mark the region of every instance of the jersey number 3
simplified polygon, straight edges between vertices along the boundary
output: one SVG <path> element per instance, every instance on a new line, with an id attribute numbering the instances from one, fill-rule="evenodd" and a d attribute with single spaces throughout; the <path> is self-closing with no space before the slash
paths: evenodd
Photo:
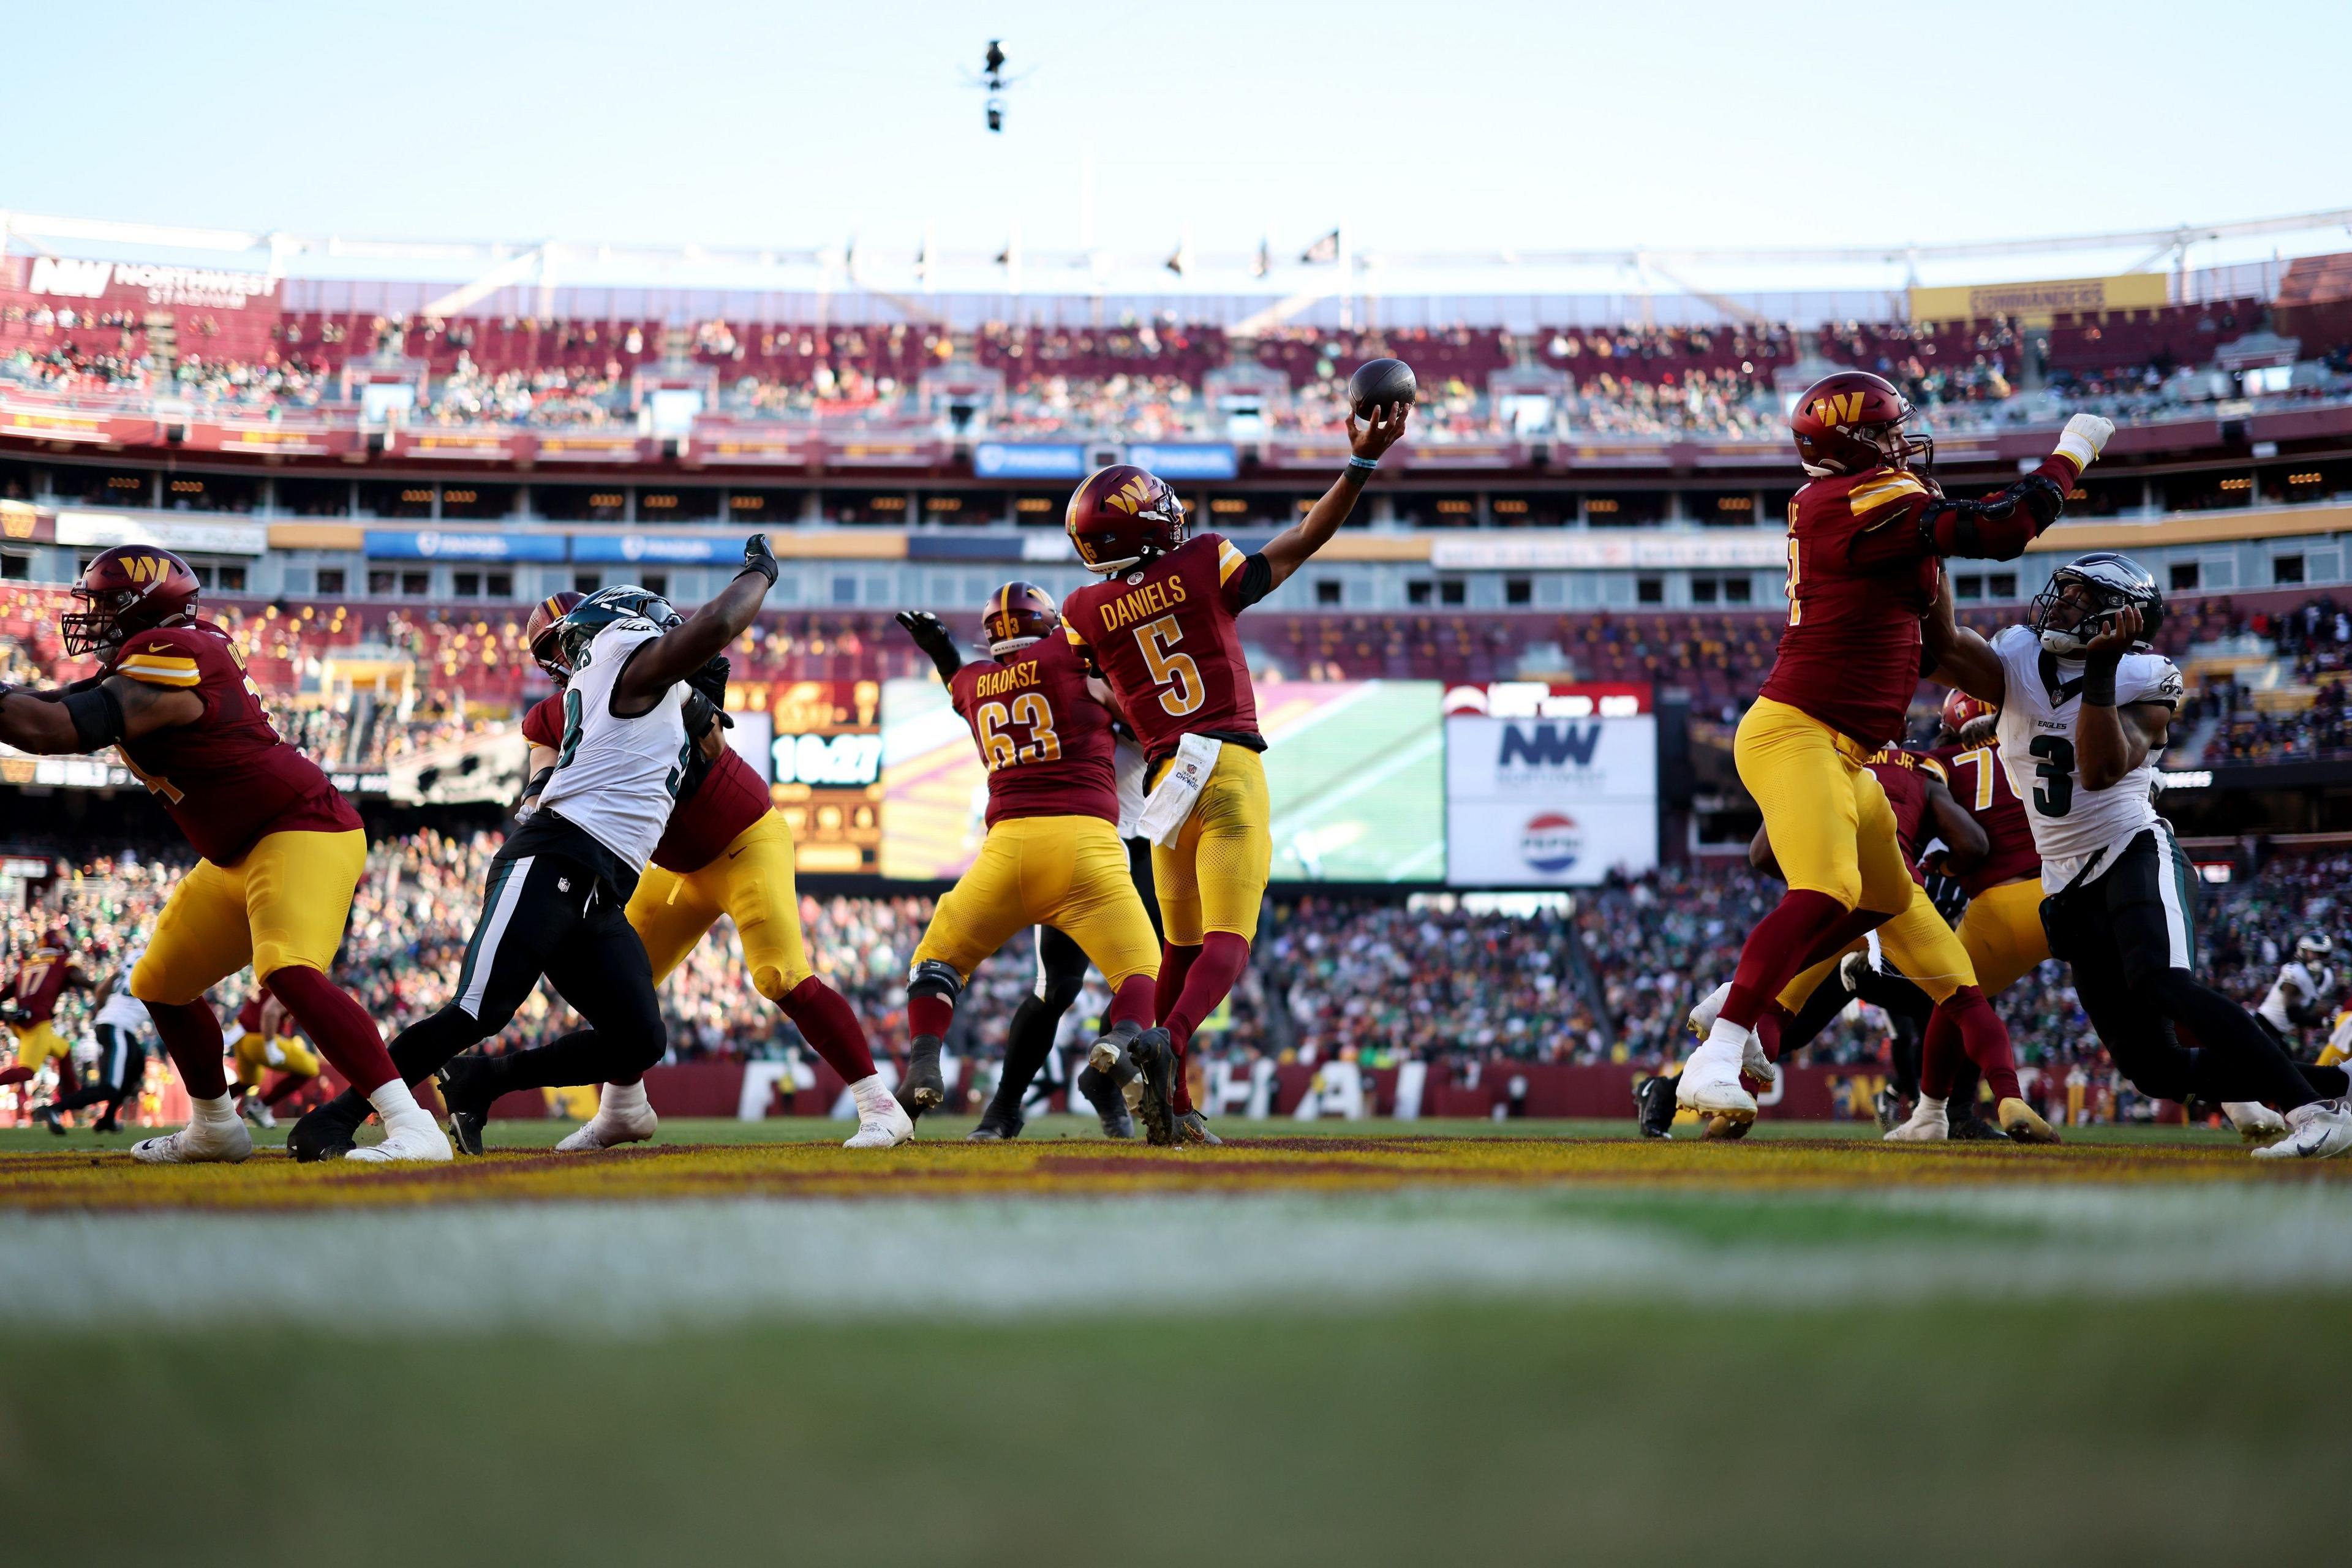
<path id="1" fill-rule="evenodd" d="M 1026 762 L 1049 762 L 1058 759 L 1062 751 L 1054 726 L 1054 716 L 1047 701 L 1038 694 L 1031 691 L 1015 698 L 1008 710 L 1004 703 L 992 701 L 980 706 L 975 718 L 988 772 Z M 1029 743 L 1022 745 L 1003 731 L 1009 725 L 1026 725 L 1030 732 Z"/>
<path id="2" fill-rule="evenodd" d="M 2032 798 L 2036 812 L 2047 817 L 2063 817 L 2070 812 L 2074 786 L 2075 749 L 2072 741 L 2061 736 L 2044 735 L 2034 738 L 2027 749 L 2037 761 L 2035 774 L 2038 781 Z"/>
<path id="3" fill-rule="evenodd" d="M 1205 699 L 1205 687 L 1195 661 L 1187 653 L 1170 651 L 1181 638 L 1181 629 L 1173 615 L 1166 615 L 1137 627 L 1135 637 L 1153 685 L 1170 688 L 1159 693 L 1159 704 L 1171 717 L 1183 717 L 1201 707 Z"/>

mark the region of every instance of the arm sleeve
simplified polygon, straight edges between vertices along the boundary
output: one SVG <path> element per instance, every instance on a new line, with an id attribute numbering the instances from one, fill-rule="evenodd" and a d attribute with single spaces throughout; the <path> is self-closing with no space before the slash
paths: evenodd
<path id="1" fill-rule="evenodd" d="M 1239 568 L 1225 580 L 1223 592 L 1228 609 L 1236 614 L 1260 602 L 1273 590 L 1274 584 L 1271 564 L 1263 554 L 1254 552 L 1244 557 Z"/>
<path id="2" fill-rule="evenodd" d="M 2077 472 L 2071 459 L 2055 453 L 2032 473 L 1982 500 L 1957 500 L 1928 493 L 1922 485 L 1915 493 L 1871 495 L 1879 504 L 1851 539 L 1848 560 L 1856 567 L 1885 566 L 1927 555 L 1969 559 L 2013 560 L 2060 515 Z M 1850 500 L 1859 521 L 1864 518 L 1864 488 L 1857 486 Z"/>
<path id="3" fill-rule="evenodd" d="M 961 653 L 950 641 L 927 649 L 943 682 L 952 684 L 955 676 L 964 664 Z"/>

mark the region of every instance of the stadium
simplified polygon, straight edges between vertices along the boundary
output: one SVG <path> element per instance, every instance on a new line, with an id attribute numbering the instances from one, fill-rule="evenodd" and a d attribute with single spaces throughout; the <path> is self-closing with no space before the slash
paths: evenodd
<path id="1" fill-rule="evenodd" d="M 359 239 L 339 193 L 201 191 L 219 210 L 30 177 L 0 211 L 0 1306 L 19 1328 L 0 1430 L 25 1504 L 0 1534 L 9 1562 L 644 1559 L 801 1549 L 895 1561 L 1431 1561 L 1481 1552 L 1682 1562 L 1696 1552 L 2209 1562 L 2302 1545 L 2330 1521 L 2332 1333 L 2352 1285 L 2352 210 L 2182 186 L 2216 222 L 2026 219 L 1926 244 L 1864 221 L 1615 248 L 1625 229 L 1537 212 L 1481 230 L 1434 187 L 1360 222 L 1342 205 L 1255 231 L 1230 198 L 1134 223 L 1087 151 L 1078 229 L 1056 238 L 995 150 L 1101 90 L 992 42 L 940 162 L 1011 216 L 824 240 L 813 217 L 620 240 L 447 238 L 422 199 Z M 886 188 L 897 132 L 822 158 Z M 1209 100 L 1263 105 L 1244 66 Z"/>

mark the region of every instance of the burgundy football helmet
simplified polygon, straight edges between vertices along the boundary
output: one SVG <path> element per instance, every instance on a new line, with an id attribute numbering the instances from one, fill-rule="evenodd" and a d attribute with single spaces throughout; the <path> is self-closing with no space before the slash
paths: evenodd
<path id="1" fill-rule="evenodd" d="M 85 608 L 59 616 L 59 627 L 67 655 L 77 658 L 94 654 L 109 657 L 129 638 L 142 632 L 193 623 L 201 584 L 179 556 L 152 545 L 123 545 L 107 549 L 93 559 L 71 591 Z"/>
<path id="2" fill-rule="evenodd" d="M 586 595 L 566 589 L 542 599 L 533 607 L 525 628 L 526 644 L 535 662 L 559 687 L 567 684 L 572 672 L 563 657 L 553 634 L 556 624 L 582 602 Z"/>
<path id="3" fill-rule="evenodd" d="M 1895 385 L 1874 374 L 1849 370 L 1822 378 L 1801 395 L 1789 420 L 1800 460 L 1808 474 L 1816 478 L 1863 473 L 1878 467 L 1906 468 L 1913 456 L 1923 455 L 1926 468 L 1932 468 L 1933 447 L 1929 437 L 1906 434 L 1903 427 L 1915 410 Z"/>
<path id="4" fill-rule="evenodd" d="M 1105 575 L 1171 552 L 1184 542 L 1189 534 L 1181 502 L 1168 483 L 1141 468 L 1122 464 L 1098 468 L 1077 487 L 1068 504 L 1065 528 L 1083 565 Z"/>
<path id="5" fill-rule="evenodd" d="M 1979 721 L 1997 717 L 1999 710 L 1997 707 L 1956 688 L 1948 692 L 1941 705 L 1941 721 L 1945 729 L 1957 739 L 1963 737 L 1969 727 Z"/>
<path id="6" fill-rule="evenodd" d="M 1032 641 L 1052 636 L 1062 625 L 1058 608 L 1050 595 L 1039 585 L 1024 581 L 1008 582 L 992 595 L 982 619 L 983 637 L 992 657 L 1003 658 L 1013 643 Z"/>

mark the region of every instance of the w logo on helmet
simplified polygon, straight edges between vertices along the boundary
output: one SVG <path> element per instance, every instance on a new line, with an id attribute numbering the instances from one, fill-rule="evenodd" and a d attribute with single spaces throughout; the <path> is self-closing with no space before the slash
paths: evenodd
<path id="1" fill-rule="evenodd" d="M 142 585 L 160 581 L 167 575 L 173 563 L 163 559 L 150 555 L 126 555 L 120 558 L 121 568 L 131 581 Z"/>
<path id="2" fill-rule="evenodd" d="M 1137 515 L 1151 499 L 1151 486 L 1140 476 L 1129 479 L 1118 489 L 1103 498 L 1104 504 L 1129 515 Z"/>
<path id="3" fill-rule="evenodd" d="M 1065 527 L 1081 562 L 1096 573 L 1110 572 L 1171 551 L 1183 543 L 1187 536 L 1182 503 L 1165 481 L 1139 468 L 1122 464 L 1097 470 L 1077 487 L 1069 502 Z"/>
<path id="4" fill-rule="evenodd" d="M 1828 425 L 1840 426 L 1851 424 L 1860 414 L 1864 400 L 1863 392 L 1833 393 L 1814 402 L 1812 411 L 1816 418 Z"/>

